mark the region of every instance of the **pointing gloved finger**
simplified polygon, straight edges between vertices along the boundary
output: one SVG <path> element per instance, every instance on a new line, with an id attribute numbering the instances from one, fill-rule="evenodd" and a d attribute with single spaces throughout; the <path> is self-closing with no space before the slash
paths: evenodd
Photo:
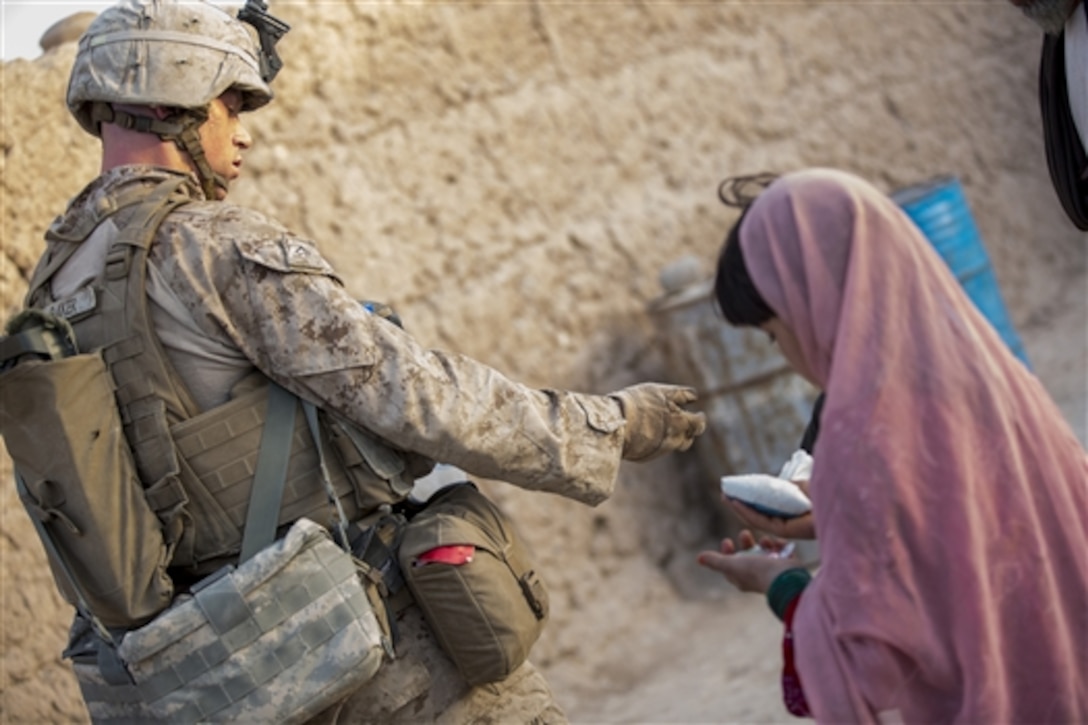
<path id="1" fill-rule="evenodd" d="M 694 438 L 706 429 L 705 414 L 685 410 L 682 406 L 695 401 L 697 393 L 689 387 L 651 383 L 643 383 L 623 389 L 611 395 L 620 402 L 626 420 L 623 456 L 626 460 L 639 461 L 648 460 L 676 450 L 687 450 L 692 445 Z"/>
<path id="2" fill-rule="evenodd" d="M 679 406 L 687 405 L 697 400 L 697 394 L 694 388 L 687 387 L 675 387 L 669 397 L 671 402 Z"/>

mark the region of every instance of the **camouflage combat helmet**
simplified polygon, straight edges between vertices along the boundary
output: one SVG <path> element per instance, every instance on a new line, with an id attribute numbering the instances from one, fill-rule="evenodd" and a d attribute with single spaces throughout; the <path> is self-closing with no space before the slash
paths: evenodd
<path id="1" fill-rule="evenodd" d="M 175 143 L 193 159 L 206 194 L 213 199 L 215 186 L 226 186 L 211 170 L 204 157 L 197 130 L 206 119 L 209 102 L 232 88 L 242 92 L 244 111 L 259 108 L 273 99 L 269 82 L 281 64 L 272 46 L 289 27 L 264 13 L 264 2 L 251 0 L 237 18 L 206 2 L 181 2 L 177 0 L 124 0 L 100 13 L 81 37 L 67 92 L 67 107 L 85 130 L 98 137 L 103 122 L 157 135 Z M 129 114 L 110 105 L 163 106 L 176 112 L 163 120 Z M 262 40 L 259 47 L 242 21 L 255 25 Z"/>

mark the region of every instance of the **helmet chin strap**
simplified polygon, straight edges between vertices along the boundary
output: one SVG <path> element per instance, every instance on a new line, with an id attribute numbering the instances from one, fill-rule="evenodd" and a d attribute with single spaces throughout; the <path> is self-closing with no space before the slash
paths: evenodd
<path id="1" fill-rule="evenodd" d="M 208 199 L 214 201 L 218 199 L 217 190 L 221 187 L 225 192 L 228 188 L 225 178 L 213 171 L 205 156 L 198 130 L 207 118 L 207 111 L 203 109 L 198 113 L 194 110 L 184 114 L 182 120 L 180 133 L 173 135 L 161 135 L 164 141 L 173 141 L 178 147 L 189 155 L 197 169 L 197 173 L 205 195 Z"/>
<path id="2" fill-rule="evenodd" d="M 187 109 L 169 119 L 159 119 L 148 116 L 135 115 L 116 109 L 107 103 L 95 102 L 90 113 L 92 120 L 97 127 L 102 123 L 110 123 L 129 130 L 157 135 L 163 141 L 172 141 L 179 149 L 188 154 L 194 165 L 204 193 L 207 200 L 218 200 L 218 189 L 228 190 L 228 186 L 225 178 L 213 171 L 205 155 L 199 135 L 199 128 L 207 119 L 207 109 Z"/>

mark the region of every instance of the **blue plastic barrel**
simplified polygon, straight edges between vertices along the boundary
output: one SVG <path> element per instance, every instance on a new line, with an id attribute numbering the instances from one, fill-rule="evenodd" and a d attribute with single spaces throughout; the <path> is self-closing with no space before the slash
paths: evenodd
<path id="1" fill-rule="evenodd" d="M 1030 365 L 1022 343 L 1012 323 L 1002 297 L 992 265 L 969 207 L 960 181 L 956 177 L 942 176 L 923 183 L 896 191 L 891 196 L 921 230 L 949 267 L 971 300 L 994 327 L 1013 353 L 1026 364 Z"/>

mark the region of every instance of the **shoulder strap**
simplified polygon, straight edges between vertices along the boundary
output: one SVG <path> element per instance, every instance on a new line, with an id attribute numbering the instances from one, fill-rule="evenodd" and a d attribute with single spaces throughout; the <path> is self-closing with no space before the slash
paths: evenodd
<path id="1" fill-rule="evenodd" d="M 301 403 L 318 459 L 321 478 L 336 518 L 336 537 L 341 546 L 350 551 L 347 517 L 332 486 L 325 461 L 316 407 L 311 403 L 301 399 L 270 380 L 267 412 L 261 438 L 253 485 L 247 510 L 239 563 L 243 562 L 274 541 L 290 455 L 297 402 Z"/>
<path id="2" fill-rule="evenodd" d="M 52 277 L 99 224 L 115 214 L 121 214 L 118 232 L 107 252 L 104 272 L 90 289 L 93 314 L 81 315 L 75 326 L 79 346 L 88 351 L 100 349 L 115 383 L 121 417 L 144 488 L 155 488 L 153 507 L 169 528 L 168 539 L 180 537 L 180 521 L 174 522 L 187 497 L 179 481 L 181 467 L 169 430 L 171 423 L 191 417 L 200 411 L 193 398 L 167 358 L 158 337 L 152 329 L 146 293 L 147 256 L 159 227 L 168 214 L 192 200 L 183 189 L 189 178 L 180 175 L 165 180 L 150 188 L 143 186 L 106 198 L 85 217 L 69 227 L 52 229 L 46 237 L 54 245 L 35 270 L 26 299 L 29 306 L 42 306 L 45 288 Z"/>
<path id="3" fill-rule="evenodd" d="M 239 561 L 243 563 L 274 540 L 285 483 L 294 427 L 297 397 L 270 380 L 268 387 L 268 407 L 262 434 L 252 489 L 248 506 Z"/>
<path id="4" fill-rule="evenodd" d="M 103 346 L 103 355 L 117 387 L 116 393 L 126 431 L 142 479 L 147 486 L 179 474 L 180 466 L 169 428 L 171 423 L 191 417 L 200 411 L 192 396 L 171 365 L 151 324 L 146 292 L 147 256 L 157 230 L 167 215 L 191 200 L 181 189 L 186 179 L 178 178 L 161 183 L 140 205 L 108 250 L 102 284 L 100 322 L 109 333 L 111 341 Z"/>
<path id="5" fill-rule="evenodd" d="M 92 213 L 70 228 L 62 230 L 52 228 L 45 233 L 45 239 L 49 242 L 64 244 L 51 250 L 50 254 L 44 255 L 33 272 L 29 283 L 25 301 L 26 307 L 42 307 L 38 303 L 38 296 L 43 287 L 74 253 L 104 219 L 120 210 L 144 201 L 149 197 L 146 189 L 134 189 L 122 193 L 116 198 L 106 197 L 97 206 Z"/>
<path id="6" fill-rule="evenodd" d="M 137 471 L 152 507 L 163 523 L 167 543 L 180 548 L 184 528 L 184 507 L 189 498 L 181 482 L 182 467 L 170 433 L 170 423 L 194 416 L 199 410 L 191 394 L 170 363 L 151 324 L 146 290 L 147 256 L 160 226 L 169 213 L 192 200 L 183 189 L 188 177 L 176 176 L 152 186 L 124 192 L 116 198 L 104 200 L 86 219 L 69 228 L 50 231 L 48 238 L 58 248 L 52 259 L 38 265 L 27 302 L 40 302 L 49 279 L 94 228 L 113 215 L 118 214 L 117 232 L 107 251 L 103 272 L 87 290 L 91 294 L 90 313 L 73 320 L 78 343 L 85 351 L 100 351 L 113 381 L 125 435 L 130 445 Z"/>
<path id="7" fill-rule="evenodd" d="M 317 414 L 316 406 L 308 401 L 301 400 L 303 408 L 317 455 L 322 483 L 328 499 L 336 514 L 337 536 L 337 542 L 344 548 L 350 552 L 351 548 L 348 533 L 348 521 L 346 515 L 331 481 L 325 459 Z"/>

